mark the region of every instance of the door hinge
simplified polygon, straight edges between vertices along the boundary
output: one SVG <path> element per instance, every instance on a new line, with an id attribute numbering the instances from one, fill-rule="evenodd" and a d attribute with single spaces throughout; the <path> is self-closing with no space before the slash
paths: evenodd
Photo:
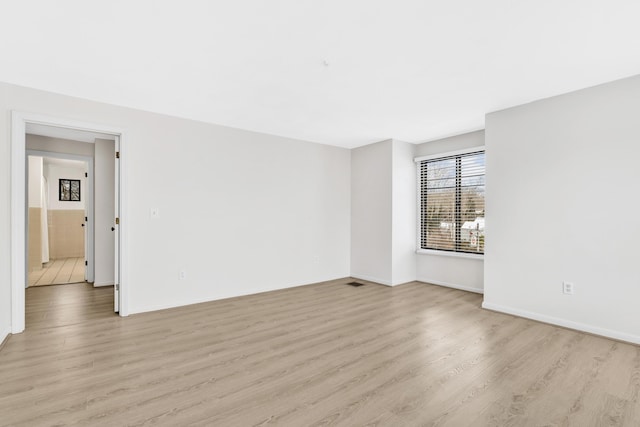
<path id="1" fill-rule="evenodd" d="M 119 289 L 119 284 L 115 284 L 114 286 L 116 291 L 120 290 Z"/>
<path id="2" fill-rule="evenodd" d="M 85 266 L 88 266 L 88 261 L 85 260 Z"/>
<path id="3" fill-rule="evenodd" d="M 116 151 L 115 155 L 116 153 L 116 159 L 119 159 L 120 157 L 120 152 L 118 151 Z"/>
<path id="4" fill-rule="evenodd" d="M 115 224 L 118 225 L 120 224 L 120 220 L 119 217 L 116 217 L 115 220 Z"/>

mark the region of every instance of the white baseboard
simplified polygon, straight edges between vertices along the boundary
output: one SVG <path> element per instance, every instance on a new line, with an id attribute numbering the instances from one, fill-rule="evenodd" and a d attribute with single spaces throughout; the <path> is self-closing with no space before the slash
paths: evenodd
<path id="1" fill-rule="evenodd" d="M 519 309 L 518 309 L 485 302 L 482 303 L 482 308 L 513 315 L 563 327 L 606 337 L 635 344 L 640 344 L 640 336 L 611 330 L 573 321 Z"/>
<path id="2" fill-rule="evenodd" d="M 484 290 L 482 289 L 466 286 L 445 282 L 441 281 L 418 278 L 417 281 L 423 282 L 429 284 L 461 290 L 474 293 L 483 294 Z"/>
<path id="3" fill-rule="evenodd" d="M 93 285 L 95 287 L 112 286 L 114 285 L 113 281 L 109 281 L 111 282 L 94 282 Z"/>
<path id="4" fill-rule="evenodd" d="M 134 307 L 130 309 L 130 314 L 136 314 L 174 308 L 232 298 L 281 290 L 316 284 L 330 283 L 338 281 L 346 281 L 350 276 L 346 277 L 334 278 L 319 281 L 315 280 L 300 284 L 287 284 L 247 289 L 241 292 L 227 293 L 223 294 L 211 295 L 201 298 L 178 301 L 174 300 L 167 304 L 158 304 Z"/>
<path id="5" fill-rule="evenodd" d="M 392 282 L 369 276 L 357 274 L 356 275 L 352 274 L 350 277 L 357 279 L 359 279 L 377 283 L 380 284 L 392 287 L 393 286 Z"/>

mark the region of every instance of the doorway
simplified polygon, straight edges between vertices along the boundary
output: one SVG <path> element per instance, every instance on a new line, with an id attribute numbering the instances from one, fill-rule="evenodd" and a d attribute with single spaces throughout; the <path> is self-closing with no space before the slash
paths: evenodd
<path id="1" fill-rule="evenodd" d="M 92 203 L 91 190 L 93 186 L 89 168 L 93 159 L 88 157 L 84 159 L 69 158 L 64 153 L 52 158 L 47 152 L 36 152 L 27 150 L 27 186 L 28 190 L 27 223 L 27 248 L 28 287 L 36 286 L 59 285 L 84 282 L 88 279 L 87 271 L 89 254 L 87 248 L 93 246 L 92 233 L 87 232 Z"/>
<path id="2" fill-rule="evenodd" d="M 11 138 L 12 158 L 11 185 L 12 201 L 11 205 L 12 213 L 11 257 L 12 269 L 12 296 L 11 307 L 12 333 L 21 333 L 25 327 L 25 289 L 28 285 L 28 220 L 28 159 L 26 147 L 27 133 L 37 133 L 34 129 L 47 128 L 53 132 L 59 132 L 66 136 L 57 136 L 63 139 L 78 140 L 68 135 L 91 135 L 95 141 L 100 138 L 110 140 L 112 148 L 111 158 L 115 159 L 117 154 L 120 161 L 114 161 L 112 170 L 113 180 L 112 184 L 113 192 L 111 196 L 113 209 L 108 215 L 111 222 L 109 229 L 113 256 L 112 283 L 101 283 L 113 289 L 113 306 L 120 316 L 128 315 L 126 279 L 126 252 L 124 242 L 125 231 L 121 219 L 127 201 L 123 196 L 126 183 L 120 171 L 124 170 L 122 159 L 123 139 L 123 132 L 117 128 L 27 113 L 12 112 L 12 131 Z M 91 262 L 94 255 L 92 245 L 86 245 L 84 254 L 87 267 L 84 273 L 86 281 L 93 281 L 94 267 Z M 85 217 L 85 237 L 89 232 L 93 237 L 95 216 L 87 210 Z M 73 183 L 65 182 L 64 198 L 71 192 Z M 55 187 L 60 198 L 60 187 L 63 183 L 58 182 Z M 54 150 L 56 155 L 70 154 Z M 89 242 L 90 238 L 85 238 L 84 242 Z M 53 197 L 49 193 L 49 201 Z"/>

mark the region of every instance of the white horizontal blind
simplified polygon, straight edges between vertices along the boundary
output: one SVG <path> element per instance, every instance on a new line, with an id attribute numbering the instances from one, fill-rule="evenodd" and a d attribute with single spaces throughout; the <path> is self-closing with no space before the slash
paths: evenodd
<path id="1" fill-rule="evenodd" d="M 419 161 L 421 203 L 420 204 L 421 227 L 420 248 L 425 249 L 484 254 L 485 181 L 485 151 L 478 151 L 457 155 Z"/>

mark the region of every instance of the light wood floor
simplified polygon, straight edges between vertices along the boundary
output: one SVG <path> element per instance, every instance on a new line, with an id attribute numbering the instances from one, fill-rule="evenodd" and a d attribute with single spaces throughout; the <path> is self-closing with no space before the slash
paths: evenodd
<path id="1" fill-rule="evenodd" d="M 28 277 L 29 286 L 39 286 L 57 284 L 77 283 L 85 281 L 85 263 L 84 258 L 65 258 L 53 260 L 44 264 L 42 269 L 29 272 Z"/>
<path id="2" fill-rule="evenodd" d="M 22 334 L 11 336 L 0 354 L 0 425 L 24 426 L 67 425 L 115 426 L 129 425 L 212 426 L 375 426 L 581 426 L 640 425 L 640 347 L 480 309 L 481 295 L 417 283 L 392 288 L 369 284 L 355 288 L 337 281 L 121 318 L 107 314 L 107 291 L 83 286 L 57 286 L 28 289 L 28 329 Z M 68 311 L 76 303 L 86 305 L 91 293 L 101 315 L 87 320 L 80 309 L 74 319 L 51 321 L 45 306 L 63 304 Z M 59 297 L 54 295 L 70 288 L 78 291 L 77 296 Z"/>
<path id="3" fill-rule="evenodd" d="M 113 293 L 113 286 L 108 286 L 95 288 L 90 283 L 78 283 L 30 288 L 26 288 L 26 328 L 30 330 L 42 328 L 54 328 L 79 324 L 88 325 L 98 320 L 105 319 L 112 319 L 117 316 L 113 309 L 114 298 Z"/>

